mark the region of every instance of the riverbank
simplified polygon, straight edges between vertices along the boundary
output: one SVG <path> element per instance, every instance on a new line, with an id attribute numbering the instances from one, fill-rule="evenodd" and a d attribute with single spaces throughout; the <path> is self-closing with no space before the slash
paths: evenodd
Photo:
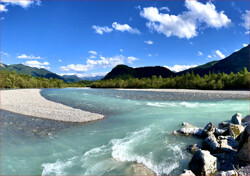
<path id="1" fill-rule="evenodd" d="M 40 93 L 41 89 L 14 89 L 12 90 L 1 90 L 1 109 L 24 115 L 36 117 L 53 120 L 68 122 L 89 122 L 99 120 L 104 118 L 104 116 L 100 114 L 94 113 L 89 112 L 63 105 L 63 104 L 53 102 L 46 99 L 42 97 Z"/>

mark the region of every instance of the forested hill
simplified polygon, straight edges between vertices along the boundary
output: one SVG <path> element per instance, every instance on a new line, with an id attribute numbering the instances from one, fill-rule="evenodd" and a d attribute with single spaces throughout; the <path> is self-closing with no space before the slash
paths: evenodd
<path id="1" fill-rule="evenodd" d="M 203 65 L 193 68 L 188 69 L 178 73 L 178 75 L 184 74 L 188 72 L 191 73 L 193 70 L 194 74 L 198 74 L 201 76 L 206 75 L 204 74 L 209 74 L 209 71 L 214 73 L 223 72 L 227 74 L 230 74 L 231 72 L 235 73 L 235 74 L 241 70 L 243 70 L 245 66 L 249 71 L 249 45 L 232 54 L 224 59 L 217 61 L 213 61 Z"/>
<path id="2" fill-rule="evenodd" d="M 159 66 L 151 67 L 142 67 L 134 68 L 124 65 L 118 65 L 112 69 L 104 78 L 104 80 L 111 79 L 120 79 L 139 78 L 150 78 L 154 75 L 157 76 L 161 76 L 164 78 L 172 76 L 176 75 L 175 74 L 175 73 L 164 67 Z"/>
<path id="3" fill-rule="evenodd" d="M 71 76 L 61 76 L 55 73 L 49 71 L 43 68 L 39 68 L 31 67 L 21 64 L 16 64 L 10 65 L 2 64 L 1 62 L 1 70 L 6 71 L 4 70 L 9 70 L 11 72 L 15 71 L 16 73 L 20 74 L 24 74 L 29 75 L 35 77 L 41 77 L 49 79 L 51 78 L 56 79 L 63 80 L 65 82 L 74 82 L 81 81 L 82 79 L 78 77 L 73 75 Z"/>

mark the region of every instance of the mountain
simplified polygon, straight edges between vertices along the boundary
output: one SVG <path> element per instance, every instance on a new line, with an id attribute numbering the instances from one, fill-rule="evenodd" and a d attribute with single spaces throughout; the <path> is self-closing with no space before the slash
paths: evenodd
<path id="1" fill-rule="evenodd" d="M 82 77 L 81 80 L 92 81 L 96 81 L 100 80 L 104 78 L 104 76 L 90 76 L 86 77 Z"/>
<path id="2" fill-rule="evenodd" d="M 52 78 L 56 78 L 62 80 L 66 82 L 76 82 L 82 80 L 76 76 L 62 76 L 58 75 L 55 73 L 49 71 L 43 68 L 38 69 L 40 68 L 31 67 L 21 64 L 16 64 L 10 65 L 2 64 L 1 62 L 1 70 L 8 70 L 12 72 L 13 71 L 17 72 L 19 74 L 26 74 L 32 76 L 37 77 Z"/>
<path id="3" fill-rule="evenodd" d="M 213 61 L 197 67 L 192 68 L 179 72 L 178 75 L 184 74 L 188 72 L 194 72 L 194 74 L 198 74 L 201 76 L 202 76 L 209 73 L 209 71 L 216 73 L 220 72 L 222 73 L 223 72 L 228 74 L 232 73 L 230 72 L 236 73 L 244 69 L 245 66 L 248 70 L 249 72 L 249 45 L 245 47 L 225 58 L 221 60 L 217 61 Z"/>
<path id="4" fill-rule="evenodd" d="M 72 82 L 70 83 L 77 82 L 78 82 L 82 80 L 82 79 L 78 77 L 75 75 L 62 75 L 62 77 L 68 82 Z"/>
<path id="5" fill-rule="evenodd" d="M 118 78 L 124 79 L 133 78 L 150 78 L 154 75 L 159 76 L 161 75 L 164 78 L 172 76 L 176 75 L 175 74 L 175 73 L 164 67 L 159 66 L 151 67 L 142 67 L 134 68 L 124 65 L 118 65 L 115 67 L 103 78 L 104 80 Z"/>

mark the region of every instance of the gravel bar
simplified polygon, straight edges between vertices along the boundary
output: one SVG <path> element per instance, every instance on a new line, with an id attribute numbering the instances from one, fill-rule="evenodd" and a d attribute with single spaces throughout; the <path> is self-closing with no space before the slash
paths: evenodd
<path id="1" fill-rule="evenodd" d="M 42 97 L 40 93 L 41 89 L 14 89 L 10 90 L 1 90 L 1 109 L 24 115 L 54 120 L 68 122 L 89 122 L 99 120 L 104 118 L 104 116 L 100 114 L 94 113 L 89 112 L 78 109 L 73 108 L 65 105 L 48 100 Z"/>

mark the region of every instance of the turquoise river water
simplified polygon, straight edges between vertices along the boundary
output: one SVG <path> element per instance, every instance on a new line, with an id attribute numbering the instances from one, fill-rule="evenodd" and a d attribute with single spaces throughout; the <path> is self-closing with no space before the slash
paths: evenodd
<path id="1" fill-rule="evenodd" d="M 192 156 L 185 150 L 187 145 L 200 142 L 198 138 L 171 135 L 170 132 L 180 128 L 183 121 L 187 122 L 197 126 L 204 127 L 208 122 L 212 121 L 217 125 L 220 121 L 230 120 L 233 113 L 240 112 L 244 116 L 249 114 L 249 100 L 226 100 L 213 98 L 209 98 L 203 95 L 195 96 L 188 94 L 184 94 L 153 92 L 111 90 L 100 89 L 49 89 L 43 90 L 41 94 L 47 99 L 77 108 L 103 114 L 107 117 L 102 120 L 85 124 L 79 124 L 65 123 L 33 118 L 1 110 L 1 175 L 118 175 L 141 174 L 140 171 L 135 172 L 131 167 L 136 163 L 141 163 L 159 175 L 178 175 L 186 168 Z"/>

